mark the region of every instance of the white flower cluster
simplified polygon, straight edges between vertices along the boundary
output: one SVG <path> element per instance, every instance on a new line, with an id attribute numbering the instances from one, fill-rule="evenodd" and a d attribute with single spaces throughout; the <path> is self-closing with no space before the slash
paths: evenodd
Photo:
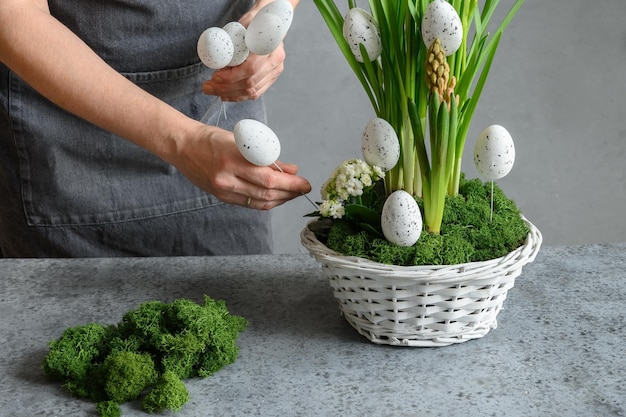
<path id="1" fill-rule="evenodd" d="M 371 166 L 361 159 L 351 159 L 344 162 L 336 168 L 331 176 L 322 187 L 321 194 L 323 200 L 319 207 L 320 214 L 324 217 L 331 217 L 337 219 L 342 218 L 345 213 L 344 203 L 352 197 L 360 197 L 363 193 L 364 189 L 371 186 L 377 181 L 384 177 L 384 172 L 379 166 Z"/>

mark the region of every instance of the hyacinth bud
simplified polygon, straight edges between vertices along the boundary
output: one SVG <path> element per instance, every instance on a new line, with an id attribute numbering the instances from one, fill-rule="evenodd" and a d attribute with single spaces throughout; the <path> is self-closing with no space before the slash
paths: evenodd
<path id="1" fill-rule="evenodd" d="M 450 111 L 450 101 L 453 97 L 455 101 L 457 106 L 459 105 L 460 101 L 460 96 L 454 93 L 454 89 L 456 85 L 457 81 L 455 76 L 452 76 L 449 84 L 445 94 L 444 95 L 442 100 L 440 101 L 446 101 L 448 104 L 448 108 Z M 441 100 L 441 95 L 440 98 Z"/>
<path id="2" fill-rule="evenodd" d="M 438 93 L 442 102 L 447 101 L 448 103 L 450 94 L 453 90 L 456 83 L 456 80 L 454 76 L 450 80 L 450 69 L 446 57 L 445 51 L 441 45 L 439 39 L 435 39 L 428 51 L 428 54 L 426 62 L 426 79 L 430 91 Z"/>

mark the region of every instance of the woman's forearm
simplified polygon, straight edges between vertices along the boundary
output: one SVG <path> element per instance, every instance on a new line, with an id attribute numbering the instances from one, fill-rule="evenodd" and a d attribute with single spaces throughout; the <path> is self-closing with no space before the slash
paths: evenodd
<path id="1" fill-rule="evenodd" d="M 0 5 L 0 60 L 40 93 L 64 109 L 81 117 L 98 126 L 121 136 L 165 159 L 173 152 L 180 134 L 193 125 L 193 121 L 166 104 L 142 90 L 117 72 L 107 64 L 80 39 L 50 14 L 45 1 L 21 0 L 1 0 Z"/>

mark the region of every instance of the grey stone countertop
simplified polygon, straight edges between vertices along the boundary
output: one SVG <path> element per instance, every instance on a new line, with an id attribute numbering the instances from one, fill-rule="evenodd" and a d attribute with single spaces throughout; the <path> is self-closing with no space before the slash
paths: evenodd
<path id="1" fill-rule="evenodd" d="M 626 416 L 626 244 L 543 247 L 534 263 L 526 266 L 510 292 L 498 319 L 498 327 L 482 338 L 457 345 L 435 348 L 390 347 L 372 344 L 353 330 L 341 316 L 320 266 L 308 255 L 221 257 L 32 260 L 0 259 L 0 416 L 21 417 L 48 416 L 97 416 L 94 403 L 71 397 L 59 384 L 47 381 L 39 368 L 47 352 L 47 343 L 68 327 L 92 322 L 117 323 L 125 312 L 146 301 L 185 298 L 201 301 L 203 294 L 226 301 L 231 313 L 246 317 L 251 325 L 239 338 L 240 359 L 208 378 L 186 380 L 191 399 L 176 416 Z M 124 416 L 146 416 L 135 401 L 122 405 Z"/>

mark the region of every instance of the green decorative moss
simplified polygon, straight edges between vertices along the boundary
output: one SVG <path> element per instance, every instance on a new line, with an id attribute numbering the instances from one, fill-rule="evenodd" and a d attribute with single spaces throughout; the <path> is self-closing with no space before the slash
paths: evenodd
<path id="1" fill-rule="evenodd" d="M 243 317 L 230 315 L 224 302 L 214 300 L 205 295 L 202 305 L 186 299 L 178 299 L 168 304 L 158 301 L 147 302 L 126 313 L 116 327 L 93 323 L 66 329 L 59 338 L 49 343 L 50 349 L 42 366 L 45 374 L 52 379 L 61 381 L 71 394 L 93 400 L 101 417 L 120 417 L 119 404 L 143 397 L 143 409 L 148 412 L 159 412 L 166 409 L 178 412 L 190 396 L 182 380 L 193 377 L 206 377 L 236 360 L 239 350 L 236 341 L 240 332 L 246 328 L 248 323 Z"/>
<path id="2" fill-rule="evenodd" d="M 110 400 L 121 403 L 135 399 L 147 388 L 153 385 L 157 379 L 157 372 L 154 362 L 149 354 L 145 353 L 139 353 L 128 351 L 118 351 L 112 353 L 107 356 L 102 366 L 102 372 L 105 392 Z"/>
<path id="3" fill-rule="evenodd" d="M 121 417 L 122 413 L 118 403 L 114 401 L 108 400 L 110 401 L 103 401 L 96 404 L 96 409 L 101 417 Z"/>
<path id="4" fill-rule="evenodd" d="M 529 232 L 529 228 L 515 202 L 507 197 L 496 184 L 493 188 L 493 216 L 491 216 L 491 183 L 482 183 L 479 179 L 468 180 L 462 179 L 458 195 L 446 197 L 445 206 L 440 234 L 431 234 L 424 231 L 416 244 L 409 247 L 403 247 L 392 244 L 380 236 L 363 229 L 348 220 L 333 220 L 327 236 L 320 236 L 328 247 L 345 255 L 362 257 L 381 263 L 407 266 L 412 265 L 449 265 L 494 259 L 505 255 L 523 244 Z M 418 203 L 423 210 L 423 202 L 418 199 Z"/>
<path id="5" fill-rule="evenodd" d="M 175 412 L 179 411 L 189 398 L 189 394 L 185 385 L 181 379 L 173 371 L 165 371 L 154 388 L 142 399 L 142 408 L 149 413 L 160 413 L 167 409 Z"/>

